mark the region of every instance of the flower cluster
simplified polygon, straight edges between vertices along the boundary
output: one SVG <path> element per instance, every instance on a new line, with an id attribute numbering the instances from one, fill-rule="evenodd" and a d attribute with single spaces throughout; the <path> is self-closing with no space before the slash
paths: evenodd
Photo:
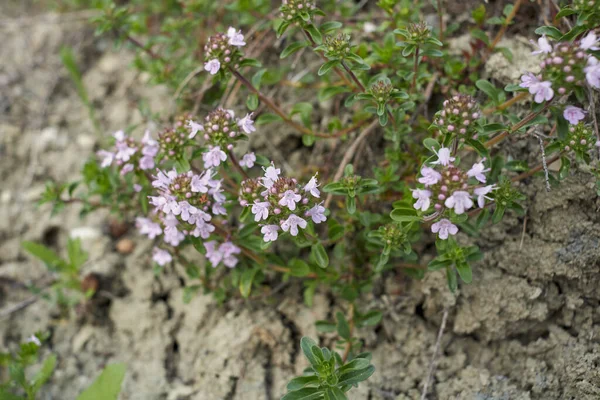
<path id="1" fill-rule="evenodd" d="M 217 241 L 212 240 L 204 243 L 204 246 L 206 250 L 206 256 L 214 269 L 222 262 L 226 266 L 230 268 L 234 268 L 238 262 L 237 254 L 241 253 L 241 249 L 229 241 L 224 242 L 219 244 Z"/>
<path id="2" fill-rule="evenodd" d="M 465 138 L 477 138 L 475 122 L 480 118 L 481 114 L 477 102 L 470 96 L 463 94 L 458 94 L 449 99 L 445 100 L 443 104 L 443 109 L 436 113 L 434 122 L 440 130 L 440 133 L 458 133 L 464 141 Z"/>
<path id="3" fill-rule="evenodd" d="M 594 146 L 600 146 L 600 142 L 596 137 L 592 129 L 583 123 L 579 123 L 576 125 L 570 125 L 567 137 L 565 139 L 562 143 L 562 149 L 565 151 L 573 151 L 577 154 L 585 154 L 594 148 Z"/>
<path id="4" fill-rule="evenodd" d="M 350 41 L 351 37 L 347 34 L 340 33 L 336 36 L 326 36 L 324 40 L 323 47 L 324 52 L 325 50 L 325 56 L 329 59 L 342 59 L 346 57 L 350 52 L 351 48 Z"/>
<path id="5" fill-rule="evenodd" d="M 326 221 L 325 209 L 319 201 L 320 197 L 316 175 L 311 178 L 305 185 L 299 185 L 296 179 L 280 176 L 281 170 L 272 165 L 264 169 L 264 176 L 257 179 L 248 179 L 242 182 L 239 195 L 239 201 L 242 206 L 250 208 L 256 222 L 262 223 L 261 233 L 265 242 L 277 240 L 280 230 L 288 232 L 293 236 L 298 236 L 299 229 L 306 229 L 308 217 L 316 224 Z"/>
<path id="6" fill-rule="evenodd" d="M 158 191 L 158 196 L 149 196 L 150 204 L 155 207 L 149 217 L 138 217 L 135 222 L 140 232 L 152 239 L 162 235 L 164 242 L 172 246 L 177 246 L 189 235 L 207 239 L 216 228 L 211 222 L 214 216 L 227 214 L 224 204 L 225 200 L 220 180 L 213 179 L 214 173 L 209 169 L 200 174 L 196 174 L 191 171 L 180 174 L 173 170 L 167 172 L 159 171 L 151 185 Z M 163 249 L 155 251 L 154 258 L 159 264 L 168 259 Z"/>
<path id="7" fill-rule="evenodd" d="M 561 95 L 570 93 L 578 87 L 582 87 L 586 80 L 593 87 L 600 88 L 600 66 L 596 58 L 589 54 L 589 50 L 597 50 L 598 39 L 593 31 L 583 38 L 572 43 L 564 42 L 552 45 L 544 35 L 538 39 L 537 50 L 531 54 L 541 54 L 544 58 L 540 64 L 541 72 L 537 76 L 530 72 L 522 76 L 520 86 L 529 90 L 534 97 L 535 102 L 540 103 L 551 100 L 556 92 Z"/>
<path id="8" fill-rule="evenodd" d="M 389 80 L 381 79 L 369 87 L 368 93 L 372 95 L 374 99 L 377 103 L 387 103 L 390 97 L 394 90 L 394 88 Z"/>
<path id="9" fill-rule="evenodd" d="M 151 138 L 149 131 L 146 131 L 143 138 L 139 143 L 132 138 L 127 136 L 123 131 L 114 132 L 115 143 L 113 151 L 100 150 L 96 154 L 102 158 L 101 165 L 104 168 L 109 166 L 115 164 L 120 168 L 121 175 L 124 175 L 136 169 L 143 171 L 155 168 L 155 158 L 159 151 L 159 146 L 157 142 Z"/>
<path id="10" fill-rule="evenodd" d="M 206 61 L 203 68 L 212 75 L 216 74 L 223 68 L 227 66 L 232 66 L 237 69 L 237 64 L 240 60 L 242 56 L 240 48 L 246 45 L 242 32 L 230 26 L 226 34 L 219 33 L 210 37 L 204 48 Z"/>
<path id="11" fill-rule="evenodd" d="M 191 143 L 189 139 L 191 138 L 186 127 L 186 120 L 190 119 L 189 115 L 184 115 L 177 118 L 173 126 L 162 131 L 158 136 L 158 143 L 160 150 L 161 160 L 175 160 L 183 158 L 186 146 Z"/>
<path id="12" fill-rule="evenodd" d="M 310 16 L 316 8 L 314 0 L 283 0 L 280 9 L 281 17 L 286 21 L 292 22 L 295 19 L 301 19 L 303 14 Z"/>
<path id="13" fill-rule="evenodd" d="M 450 149 L 441 147 L 437 152 L 438 160 L 432 162 L 430 166 L 423 166 L 421 170 L 421 177 L 418 178 L 418 182 L 424 185 L 424 189 L 414 189 L 412 195 L 415 200 L 413 207 L 426 213 L 433 205 L 435 217 L 443 215 L 446 210 L 453 210 L 455 214 L 461 215 L 474 206 L 473 197 L 476 197 L 478 206 L 484 208 L 486 199 L 491 200 L 486 196 L 495 189 L 495 185 L 481 186 L 487 179 L 485 174 L 491 170 L 484 165 L 485 159 L 476 163 L 466 172 L 453 164 L 455 158 L 451 156 Z M 459 230 L 447 219 L 443 219 L 432 225 L 432 232 L 437 233 L 441 239 L 448 239 L 448 234 L 455 235 Z M 474 184 L 469 184 L 470 178 Z"/>
<path id="14" fill-rule="evenodd" d="M 241 139 L 244 135 L 248 135 L 256 131 L 252 117 L 253 113 L 247 114 L 245 117 L 236 119 L 234 111 L 218 108 L 207 115 L 204 120 L 204 125 L 198 123 L 192 120 L 188 120 L 187 127 L 190 130 L 189 137 L 194 139 L 198 132 L 204 132 L 203 137 L 209 145 L 209 150 L 203 154 L 204 167 L 207 168 L 217 167 L 222 162 L 226 160 L 227 156 L 224 150 L 232 150 L 235 142 Z"/>

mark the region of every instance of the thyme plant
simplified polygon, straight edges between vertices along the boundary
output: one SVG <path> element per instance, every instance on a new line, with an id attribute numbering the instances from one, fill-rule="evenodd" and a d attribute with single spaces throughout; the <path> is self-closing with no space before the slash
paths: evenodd
<path id="1" fill-rule="evenodd" d="M 538 27 L 532 57 L 539 59 L 539 70 L 525 72 L 520 80 L 503 87 L 480 77 L 483 65 L 495 51 L 512 61 L 511 50 L 497 46 L 524 2 L 508 5 L 500 16 L 489 15 L 484 4 L 474 10 L 467 26 L 447 25 L 442 2 L 434 9 L 420 1 L 380 0 L 377 4 L 385 18 L 378 25 L 361 15 L 353 2 L 283 0 L 277 13 L 266 0 L 236 0 L 226 6 L 198 0 L 180 2 L 133 1 L 127 7 L 100 1 L 101 15 L 94 19 L 99 31 L 137 48 L 136 68 L 148 72 L 154 82 L 170 85 L 179 101 L 180 115 L 146 116 L 161 128 L 147 131 L 143 126 L 125 127 L 111 136 L 110 143 L 85 165 L 80 182 L 49 184 L 42 200 L 58 210 L 68 203 L 81 203 L 84 214 L 104 207 L 135 223 L 139 231 L 156 244 L 150 257 L 159 268 L 175 262 L 185 267 L 186 301 L 198 292 L 213 293 L 220 302 L 234 296 L 249 297 L 268 295 L 275 280 L 296 280 L 304 286 L 304 300 L 309 307 L 316 289 L 330 291 L 341 299 L 342 309 L 333 321 L 317 321 L 320 332 L 337 332 L 339 354 L 304 337 L 300 345 L 310 365 L 305 374 L 291 381 L 284 399 L 344 399 L 351 388 L 374 372 L 354 330 L 378 325 L 384 313 L 362 308 L 361 298 L 381 276 L 399 270 L 417 280 L 427 273 L 444 273 L 452 293 L 475 279 L 472 270 L 484 256 L 471 239 L 509 213 L 523 214 L 525 198 L 517 183 L 541 176 L 549 190 L 566 178 L 575 163 L 598 178 L 599 135 L 594 106 L 600 84 L 599 44 L 596 27 L 600 13 L 598 1 L 576 2 L 553 13 L 552 25 Z M 267 153 L 254 147 L 255 135 L 276 135 L 283 130 L 299 135 L 308 153 L 322 140 L 330 147 L 332 162 L 287 171 Z M 536 164 L 509 156 L 505 146 L 507 139 L 530 141 L 540 149 L 528 159 L 537 159 Z M 271 93 L 287 84 L 301 98 L 311 95 L 315 100 L 284 107 Z M 358 163 L 365 140 L 379 144 L 376 164 Z M 470 32 L 470 50 L 459 54 L 450 51 L 452 36 Z M 293 64 L 313 59 L 301 75 L 288 80 Z M 423 21 L 423 13 L 432 11 L 440 16 L 435 27 Z M 328 115 L 314 107 L 319 102 L 334 102 Z M 197 257 L 183 256 L 187 246 L 196 249 Z M 423 250 L 428 243 L 434 244 L 435 254 Z M 241 151 L 240 142 L 249 142 L 250 151 Z M 218 15 L 215 21 L 203 15 Z"/>

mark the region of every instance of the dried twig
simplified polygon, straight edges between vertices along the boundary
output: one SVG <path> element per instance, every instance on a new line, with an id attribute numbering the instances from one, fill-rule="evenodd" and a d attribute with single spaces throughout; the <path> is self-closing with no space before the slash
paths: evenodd
<path id="1" fill-rule="evenodd" d="M 440 347 L 441 340 L 446 326 L 448 314 L 448 309 L 446 308 L 444 312 L 441 325 L 439 329 L 434 352 L 430 365 L 427 378 L 424 384 L 422 393 L 421 400 L 425 400 L 427 397 L 428 389 L 434 373 L 437 363 L 437 359 Z"/>

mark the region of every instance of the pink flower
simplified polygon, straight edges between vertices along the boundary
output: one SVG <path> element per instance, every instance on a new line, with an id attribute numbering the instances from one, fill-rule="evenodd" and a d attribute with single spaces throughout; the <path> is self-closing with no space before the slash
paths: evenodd
<path id="1" fill-rule="evenodd" d="M 551 44 L 547 40 L 545 35 L 542 35 L 538 40 L 537 46 L 538 50 L 532 52 L 531 54 L 547 54 L 551 53 L 553 49 Z"/>
<path id="2" fill-rule="evenodd" d="M 117 152 L 115 156 L 115 159 L 125 162 L 129 161 L 132 155 L 136 153 L 137 149 L 135 148 L 129 147 L 127 143 L 125 142 L 118 142 L 116 145 Z"/>
<path id="3" fill-rule="evenodd" d="M 421 173 L 422 177 L 418 179 L 418 182 L 424 184 L 425 186 L 429 186 L 437 184 L 442 178 L 442 175 L 438 172 L 432 168 L 424 166 L 421 170 Z"/>
<path id="4" fill-rule="evenodd" d="M 152 139 L 151 134 L 149 130 L 146 130 L 143 137 L 141 142 L 146 146 L 158 146 L 158 142 L 156 140 Z"/>
<path id="5" fill-rule="evenodd" d="M 132 164 L 128 163 L 124 165 L 123 166 L 120 173 L 123 176 L 127 174 L 132 171 L 133 171 L 134 167 Z"/>
<path id="6" fill-rule="evenodd" d="M 171 262 L 172 261 L 172 257 L 168 251 L 156 247 L 155 246 L 153 250 L 153 254 L 152 258 L 158 265 L 163 266 Z"/>
<path id="7" fill-rule="evenodd" d="M 256 129 L 254 126 L 254 121 L 251 119 L 253 115 L 253 113 L 249 113 L 251 114 L 247 114 L 244 118 L 240 119 L 237 121 L 237 125 L 247 134 L 251 134 L 251 133 L 256 131 Z"/>
<path id="8" fill-rule="evenodd" d="M 209 186 L 211 178 L 211 170 L 207 170 L 201 175 L 194 175 L 190 183 L 191 191 L 197 193 L 207 193 L 209 190 Z"/>
<path id="9" fill-rule="evenodd" d="M 529 88 L 533 85 L 539 83 L 540 81 L 533 73 L 529 72 L 527 72 L 527 73 L 521 76 L 521 81 L 522 81 L 519 86 L 525 88 Z"/>
<path id="10" fill-rule="evenodd" d="M 488 185 L 488 186 L 477 188 L 473 191 L 477 197 L 478 206 L 482 209 L 485 205 L 485 199 L 492 201 L 493 199 L 490 198 L 486 196 L 488 194 L 493 191 L 497 187 L 494 185 Z"/>
<path id="11" fill-rule="evenodd" d="M 440 164 L 444 166 L 447 166 L 456 159 L 455 158 L 451 156 L 451 152 L 449 148 L 441 147 L 436 153 L 437 157 L 438 155 L 438 160 L 435 161 L 430 164 L 435 165 Z"/>
<path id="12" fill-rule="evenodd" d="M 567 106 L 564 111 L 563 114 L 564 118 L 571 124 L 575 125 L 579 123 L 579 121 L 584 119 L 585 117 L 585 111 L 580 108 L 573 106 Z"/>
<path id="13" fill-rule="evenodd" d="M 42 345 L 41 341 L 39 339 L 36 335 L 31 335 L 26 341 L 26 343 L 33 343 L 38 347 Z"/>
<path id="14" fill-rule="evenodd" d="M 124 131 L 120 130 L 114 133 L 113 132 L 113 137 L 118 141 L 124 141 L 126 137 Z"/>
<path id="15" fill-rule="evenodd" d="M 187 126 L 191 131 L 188 137 L 189 139 L 193 139 L 197 134 L 200 131 L 204 131 L 204 129 L 203 125 L 197 123 L 192 120 L 188 120 L 187 122 Z"/>
<path id="16" fill-rule="evenodd" d="M 479 182 L 484 183 L 486 182 L 486 176 L 483 174 L 490 171 L 490 168 L 485 169 L 485 167 L 483 163 L 484 159 L 481 162 L 473 164 L 472 168 L 468 171 L 467 172 L 467 176 L 470 177 L 475 177 Z"/>
<path id="17" fill-rule="evenodd" d="M 212 213 L 215 215 L 227 215 L 227 211 L 223 205 L 223 203 L 214 203 L 212 207 Z"/>
<path id="18" fill-rule="evenodd" d="M 599 49 L 596 45 L 598 42 L 597 36 L 594 31 L 590 31 L 587 36 L 583 38 L 580 43 L 580 47 L 585 50 L 597 50 Z"/>
<path id="19" fill-rule="evenodd" d="M 141 170 L 145 170 L 152 169 L 155 167 L 154 157 L 150 156 L 143 156 L 139 161 L 139 166 Z"/>
<path id="20" fill-rule="evenodd" d="M 177 173 L 175 169 L 173 169 L 165 174 L 164 172 L 159 170 L 155 180 L 152 182 L 152 186 L 156 188 L 161 188 L 159 189 L 167 190 L 171 184 L 173 179 L 177 178 Z"/>
<path id="21" fill-rule="evenodd" d="M 252 152 L 244 155 L 241 160 L 240 159 L 239 165 L 247 168 L 252 168 L 254 165 L 256 161 L 256 157 L 254 153 Z"/>
<path id="22" fill-rule="evenodd" d="M 287 206 L 293 212 L 296 208 L 296 203 L 300 201 L 302 198 L 302 196 L 298 194 L 291 190 L 287 190 L 283 195 L 279 202 L 279 205 L 283 206 Z"/>
<path id="23" fill-rule="evenodd" d="M 242 47 L 246 45 L 246 42 L 244 41 L 244 37 L 240 30 L 236 30 L 235 28 L 231 27 L 228 28 L 227 35 L 230 41 L 228 41 L 230 45 L 238 47 Z"/>
<path id="24" fill-rule="evenodd" d="M 307 225 L 307 221 L 299 217 L 294 214 L 291 214 L 286 221 L 281 223 L 281 227 L 285 233 L 289 231 L 292 236 L 298 236 L 298 227 L 305 229 Z"/>
<path id="25" fill-rule="evenodd" d="M 266 188 L 270 189 L 273 185 L 279 178 L 279 173 L 280 175 L 281 171 L 279 168 L 275 168 L 273 164 L 272 163 L 270 167 L 269 165 L 265 170 L 263 166 L 263 170 L 265 171 L 265 175 L 262 179 L 263 184 Z"/>
<path id="26" fill-rule="evenodd" d="M 431 191 L 423 189 L 413 189 L 412 192 L 412 197 L 418 200 L 414 203 L 413 207 L 418 210 L 425 211 L 429 209 L 431 201 L 430 200 L 432 193 Z"/>
<path id="27" fill-rule="evenodd" d="M 315 174 L 304 187 L 304 192 L 308 192 L 312 195 L 317 198 L 320 198 L 320 192 L 318 189 L 317 177 L 316 179 L 317 174 Z"/>
<path id="28" fill-rule="evenodd" d="M 595 88 L 600 89 L 600 64 L 597 58 L 590 56 L 588 59 L 588 63 L 584 70 L 586 74 L 586 79 L 590 86 Z"/>
<path id="29" fill-rule="evenodd" d="M 274 241 L 277 240 L 279 227 L 276 225 L 266 225 L 261 228 L 261 233 L 264 235 L 263 240 L 266 242 Z"/>
<path id="30" fill-rule="evenodd" d="M 445 206 L 454 210 L 456 214 L 463 214 L 465 211 L 473 206 L 473 202 L 470 197 L 469 193 L 465 191 L 455 191 L 452 195 L 445 200 Z"/>
<path id="31" fill-rule="evenodd" d="M 255 216 L 254 219 L 257 223 L 258 222 L 263 219 L 267 219 L 268 218 L 270 202 L 256 202 L 256 200 L 252 206 L 251 211 Z"/>
<path id="32" fill-rule="evenodd" d="M 197 218 L 195 222 L 196 223 L 196 227 L 191 233 L 192 235 L 196 237 L 200 237 L 206 240 L 215 229 L 215 226 L 209 223 L 208 223 L 203 219 L 201 219 Z"/>
<path id="33" fill-rule="evenodd" d="M 142 235 L 147 235 L 151 239 L 153 239 L 159 235 L 162 234 L 162 230 L 160 224 L 154 222 L 147 218 L 137 217 L 136 220 L 136 226 Z"/>
<path id="34" fill-rule="evenodd" d="M 205 153 L 202 156 L 204 163 L 204 168 L 218 167 L 222 161 L 224 161 L 228 158 L 225 152 L 221 150 L 220 146 L 215 146 Z"/>
<path id="35" fill-rule="evenodd" d="M 218 59 L 214 59 L 210 60 L 204 64 L 204 69 L 212 75 L 213 75 L 217 74 L 220 69 L 221 65 Z"/>
<path id="36" fill-rule="evenodd" d="M 115 156 L 113 153 L 103 150 L 99 150 L 96 154 L 100 157 L 102 157 L 101 166 L 103 168 L 107 167 L 111 165 L 113 161 Z"/>
<path id="37" fill-rule="evenodd" d="M 431 229 L 433 233 L 438 233 L 440 239 L 444 240 L 448 239 L 449 235 L 456 235 L 458 229 L 456 225 L 452 224 L 452 222 L 447 219 L 443 219 L 431 225 Z"/>
<path id="38" fill-rule="evenodd" d="M 206 255 L 207 259 L 212 263 L 213 268 L 217 267 L 220 262 L 223 261 L 223 264 L 230 268 L 235 267 L 238 262 L 238 258 L 234 255 L 241 253 L 241 249 L 232 243 L 230 242 L 225 242 L 217 246 L 218 242 L 214 241 L 205 242 L 204 244 L 206 251 Z"/>
<path id="39" fill-rule="evenodd" d="M 327 220 L 327 218 L 324 213 L 325 213 L 326 209 L 321 204 L 317 204 L 306 212 L 305 215 L 311 217 L 314 223 L 318 224 Z"/>
<path id="40" fill-rule="evenodd" d="M 542 81 L 544 82 L 533 83 L 529 88 L 529 92 L 533 95 L 535 95 L 534 100 L 536 103 L 540 103 L 551 100 L 553 98 L 554 92 L 551 86 L 551 81 Z"/>

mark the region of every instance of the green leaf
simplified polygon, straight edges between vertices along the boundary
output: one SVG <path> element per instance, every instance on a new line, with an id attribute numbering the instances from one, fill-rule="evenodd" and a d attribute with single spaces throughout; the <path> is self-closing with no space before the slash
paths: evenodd
<path id="1" fill-rule="evenodd" d="M 364 326 L 375 326 L 381 322 L 383 315 L 381 311 L 373 310 L 362 316 L 361 320 L 361 324 Z"/>
<path id="2" fill-rule="evenodd" d="M 321 32 L 326 34 L 330 32 L 338 29 L 342 27 L 342 23 L 335 21 L 330 21 L 323 23 L 320 27 Z"/>
<path id="3" fill-rule="evenodd" d="M 352 215 L 353 214 L 356 212 L 356 201 L 355 197 L 347 196 L 345 200 L 348 213 Z"/>
<path id="4" fill-rule="evenodd" d="M 397 208 L 392 211 L 390 215 L 391 219 L 397 222 L 416 222 L 421 221 L 421 217 L 417 216 L 415 209 L 407 208 Z"/>
<path id="5" fill-rule="evenodd" d="M 328 400 L 345 400 L 349 399 L 347 397 L 339 388 L 335 387 L 331 387 L 326 390 L 325 395 L 325 399 Z"/>
<path id="6" fill-rule="evenodd" d="M 247 106 L 249 110 L 254 111 L 258 108 L 259 103 L 259 99 L 256 93 L 251 93 L 248 97 L 246 103 Z"/>
<path id="7" fill-rule="evenodd" d="M 338 382 L 338 386 L 351 385 L 367 380 L 375 371 L 375 366 L 370 365 L 369 367 L 363 370 L 354 371 L 350 371 L 341 375 Z"/>
<path id="8" fill-rule="evenodd" d="M 337 60 L 330 60 L 323 64 L 318 71 L 318 76 L 322 76 L 326 74 L 333 68 L 339 65 L 341 61 Z"/>
<path id="9" fill-rule="evenodd" d="M 65 263 L 54 251 L 43 245 L 28 241 L 25 241 L 21 243 L 22 248 L 45 263 L 49 269 L 56 269 L 65 266 Z"/>
<path id="10" fill-rule="evenodd" d="M 77 400 L 117 400 L 121 389 L 121 385 L 125 375 L 126 369 L 126 365 L 121 363 L 119 364 L 112 364 L 107 366 L 96 380 L 83 392 L 77 397 Z"/>
<path id="11" fill-rule="evenodd" d="M 247 269 L 242 273 L 240 281 L 239 288 L 241 295 L 246 299 L 250 294 L 254 278 L 257 272 L 257 268 L 253 268 L 251 269 Z"/>
<path id="12" fill-rule="evenodd" d="M 318 243 L 311 246 L 311 253 L 315 260 L 318 266 L 322 268 L 326 268 L 327 267 L 329 263 L 329 259 L 327 253 L 325 249 L 321 243 Z"/>
<path id="13" fill-rule="evenodd" d="M 456 264 L 456 268 L 461 279 L 467 284 L 472 282 L 472 272 L 471 268 L 469 264 L 465 262 L 457 262 Z"/>
<path id="14" fill-rule="evenodd" d="M 300 259 L 295 258 L 290 261 L 288 265 L 290 270 L 290 275 L 297 277 L 302 277 L 308 275 L 310 272 L 310 268 L 308 264 L 304 261 Z"/>
<path id="15" fill-rule="evenodd" d="M 292 43 L 285 48 L 282 52 L 280 56 L 280 59 L 284 59 L 298 51 L 308 46 L 308 42 L 304 41 L 300 42 L 296 42 Z"/>
<path id="16" fill-rule="evenodd" d="M 256 59 L 248 58 L 239 62 L 239 68 L 248 67 L 261 67 L 262 65 L 262 63 Z"/>
<path id="17" fill-rule="evenodd" d="M 438 141 L 432 138 L 425 138 L 423 141 L 423 145 L 429 150 L 434 153 L 436 153 L 439 149 L 441 146 Z"/>
<path id="18" fill-rule="evenodd" d="M 67 247 L 68 255 L 72 270 L 78 271 L 81 266 L 87 261 L 88 257 L 88 253 L 83 250 L 81 246 L 81 243 L 79 239 L 75 239 L 69 238 L 67 243 Z"/>
<path id="19" fill-rule="evenodd" d="M 558 13 L 557 14 L 555 18 L 557 19 L 569 16 L 578 13 L 574 10 L 569 8 L 564 8 Z"/>
<path id="20" fill-rule="evenodd" d="M 560 40 L 563 35 L 561 31 L 555 27 L 551 26 L 543 26 L 536 29 L 535 33 L 539 35 L 545 35 L 555 40 Z"/>
<path id="21" fill-rule="evenodd" d="M 318 332 L 324 333 L 328 333 L 336 331 L 336 324 L 332 322 L 326 321 L 318 321 L 314 324 Z"/>
<path id="22" fill-rule="evenodd" d="M 456 292 L 458 285 L 457 279 L 456 272 L 453 268 L 446 268 L 447 280 L 449 288 L 452 293 Z"/>
<path id="23" fill-rule="evenodd" d="M 466 143 L 475 149 L 478 154 L 483 158 L 489 158 L 489 152 L 481 142 L 475 139 L 466 139 L 465 142 Z"/>
<path id="24" fill-rule="evenodd" d="M 278 27 L 276 29 L 276 34 L 278 38 L 282 36 L 285 31 L 286 31 L 290 24 L 290 23 L 286 21 L 282 21 Z"/>
<path id="25" fill-rule="evenodd" d="M 42 367 L 40 371 L 36 375 L 33 380 L 32 385 L 32 389 L 34 393 L 37 393 L 40 389 L 51 377 L 56 365 L 57 359 L 56 355 L 52 354 L 45 359 Z"/>
<path id="26" fill-rule="evenodd" d="M 307 386 L 318 385 L 320 381 L 316 375 L 312 375 L 310 376 L 302 376 L 294 378 L 287 384 L 287 391 L 296 391 L 303 388 Z"/>
<path id="27" fill-rule="evenodd" d="M 275 114 L 265 113 L 266 114 L 262 114 L 257 118 L 256 123 L 257 126 L 265 125 L 269 123 L 278 121 L 282 121 L 281 117 Z"/>
<path id="28" fill-rule="evenodd" d="M 281 400 L 313 400 L 322 399 L 323 393 L 322 389 L 316 388 L 312 388 L 303 388 L 299 390 L 293 391 L 288 393 L 281 398 Z"/>
<path id="29" fill-rule="evenodd" d="M 316 137 L 312 135 L 303 135 L 302 138 L 302 142 L 304 146 L 308 147 L 312 146 L 315 142 L 316 141 Z"/>
<path id="30" fill-rule="evenodd" d="M 345 317 L 341 312 L 337 312 L 336 314 L 337 326 L 336 326 L 339 336 L 347 340 L 348 342 L 351 338 L 351 333 L 350 328 L 348 322 Z"/>
<path id="31" fill-rule="evenodd" d="M 445 256 L 438 256 L 438 257 L 429 262 L 428 266 L 427 267 L 428 271 L 434 271 L 449 267 L 453 264 L 453 261 L 443 257 Z"/>
<path id="32" fill-rule="evenodd" d="M 315 42 L 319 45 L 322 44 L 322 35 L 318 29 L 313 25 L 309 24 L 304 27 L 304 28 L 310 35 Z"/>
<path id="33" fill-rule="evenodd" d="M 502 91 L 498 89 L 488 81 L 486 80 L 478 80 L 475 84 L 477 88 L 478 88 L 489 96 L 492 101 L 496 104 L 500 104 L 499 97 L 501 92 Z"/>
<path id="34" fill-rule="evenodd" d="M 305 356 L 308 360 L 312 366 L 318 366 L 320 363 L 318 359 L 315 356 L 312 351 L 312 347 L 314 346 L 318 346 L 316 342 L 312 339 L 308 337 L 304 336 L 306 337 L 302 337 L 300 344 L 302 350 Z"/>
<path id="35" fill-rule="evenodd" d="M 355 358 L 355 359 L 344 365 L 340 368 L 340 372 L 347 372 L 351 371 L 362 370 L 368 368 L 370 364 L 370 360 L 366 358 Z"/>

